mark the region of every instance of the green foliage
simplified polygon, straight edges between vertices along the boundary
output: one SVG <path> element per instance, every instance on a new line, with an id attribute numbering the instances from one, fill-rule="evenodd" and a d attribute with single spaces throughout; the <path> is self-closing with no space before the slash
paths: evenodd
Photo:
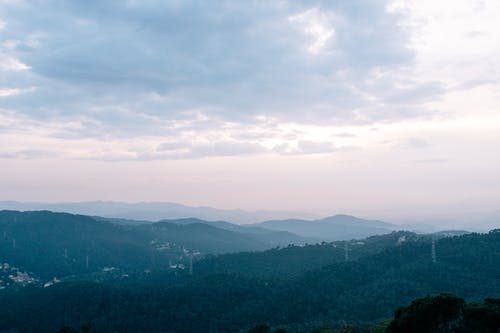
<path id="1" fill-rule="evenodd" d="M 321 328 L 314 330 L 313 333 L 338 333 L 337 331 L 332 328 Z"/>
<path id="2" fill-rule="evenodd" d="M 387 329 L 391 321 L 389 320 L 384 320 L 380 322 L 379 322 L 376 326 L 372 328 L 371 333 L 386 333 L 387 331 Z"/>
<path id="3" fill-rule="evenodd" d="M 127 271 L 138 271 L 167 268 L 170 262 L 187 264 L 185 250 L 207 254 L 217 254 L 231 252 L 262 250 L 273 247 L 254 236 L 226 230 L 200 223 L 184 225 L 162 222 L 151 225 L 128 226 L 112 224 L 104 219 L 80 215 L 42 211 L 23 212 L 11 211 L 0 211 L 0 262 L 6 262 L 23 270 L 31 272 L 38 277 L 49 279 L 55 277 L 74 276 L 98 272 L 107 267 L 114 267 Z"/>
<path id="4" fill-rule="evenodd" d="M 209 256 L 194 263 L 194 275 L 157 269 L 149 273 L 131 273 L 128 279 L 113 279 L 103 282 L 90 279 L 88 275 L 75 275 L 74 279 L 46 288 L 28 287 L 17 290 L 0 290 L 0 331 L 14 328 L 24 332 L 55 332 L 63 326 L 81 327 L 82 323 L 89 323 L 92 332 L 173 332 L 180 333 L 203 332 L 244 332 L 260 323 L 267 323 L 269 333 L 278 326 L 290 333 L 311 332 L 318 327 L 330 327 L 338 332 L 369 332 L 368 327 L 382 319 L 391 317 L 395 309 L 429 294 L 452 293 L 469 300 L 500 296 L 500 273 L 500 232 L 494 231 L 487 234 L 473 234 L 441 239 L 436 244 L 438 263 L 432 263 L 430 253 L 431 239 L 402 231 L 359 241 L 326 243 L 301 247 L 293 246 L 263 251 Z M 92 240 L 96 247 L 104 251 L 103 259 L 139 268 L 142 261 L 147 268 L 150 231 L 103 225 L 93 225 L 101 222 L 73 215 L 72 222 L 86 224 L 77 235 L 66 222 L 52 219 L 47 228 L 56 234 L 53 245 L 43 251 L 61 253 L 61 247 Z M 394 330 L 420 318 L 427 324 L 464 329 L 456 333 L 482 332 L 481 328 L 498 326 L 498 301 L 493 299 L 481 304 L 464 305 L 460 298 L 446 295 L 439 298 L 425 298 L 399 311 L 395 319 Z M 344 261 L 344 244 L 349 246 L 350 261 Z M 110 228 L 109 232 L 103 231 L 102 240 L 90 234 Z M 385 326 L 381 324 L 373 330 L 378 333 L 384 332 Z M 68 234 L 69 242 L 61 244 L 62 234 Z M 145 243 L 135 243 L 140 235 L 145 235 Z M 27 236 L 32 237 L 26 223 L 22 225 Z M 453 318 L 458 312 L 460 320 L 457 327 Z M 122 242 L 129 233 L 131 242 Z M 123 252 L 128 248 L 138 253 Z M 51 269 L 61 269 L 56 263 Z M 116 231 L 120 239 L 113 238 Z M 10 256 L 0 251 L 0 256 Z M 44 265 L 52 265 L 47 259 Z"/>
<path id="5" fill-rule="evenodd" d="M 459 333 L 497 333 L 500 329 L 500 298 L 494 299 L 488 298 L 481 304 L 474 303 L 468 305 L 464 310 L 462 314 L 462 327 L 456 331 Z"/>
<path id="6" fill-rule="evenodd" d="M 394 319 L 390 323 L 385 332 L 390 333 L 439 332 L 444 333 L 496 333 L 500 328 L 500 299 L 486 299 L 483 304 L 478 304 L 474 303 L 468 304 L 461 298 L 447 294 L 443 294 L 436 296 L 429 296 L 414 300 L 409 306 L 398 309 L 395 313 Z"/>
<path id="7" fill-rule="evenodd" d="M 281 328 L 274 330 L 273 333 L 287 333 L 287 331 L 285 329 Z"/>
<path id="8" fill-rule="evenodd" d="M 59 329 L 58 333 L 77 333 L 79 332 L 75 329 L 67 326 L 63 326 L 63 327 Z"/>
<path id="9" fill-rule="evenodd" d="M 387 333 L 395 333 L 404 332 L 408 333 L 429 332 L 436 330 L 449 331 L 453 322 L 460 314 L 464 308 L 465 302 L 462 298 L 447 294 L 443 294 L 438 296 L 421 298 L 413 301 L 410 306 L 398 309 L 395 313 L 395 317 L 387 329 Z"/>
<path id="10" fill-rule="evenodd" d="M 248 333 L 269 333 L 270 331 L 270 327 L 266 324 L 259 324 L 249 330 Z"/>

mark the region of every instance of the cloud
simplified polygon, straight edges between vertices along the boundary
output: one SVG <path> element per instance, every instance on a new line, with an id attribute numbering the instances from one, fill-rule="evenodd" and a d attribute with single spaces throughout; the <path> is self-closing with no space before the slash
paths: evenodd
<path id="1" fill-rule="evenodd" d="M 196 159 L 208 157 L 219 157 L 228 156 L 247 155 L 262 154 L 272 152 L 268 148 L 256 143 L 251 143 L 231 141 L 216 141 L 218 142 L 204 143 L 197 143 L 165 142 L 161 144 L 153 151 L 147 151 L 139 152 L 131 159 L 148 160 L 183 159 Z"/>
<path id="2" fill-rule="evenodd" d="M 268 149 L 258 144 L 235 142 L 215 142 L 211 143 L 196 145 L 193 146 L 189 154 L 194 157 L 209 156 L 228 156 L 237 155 L 256 154 L 261 153 L 268 152 Z"/>
<path id="3" fill-rule="evenodd" d="M 329 153 L 333 152 L 334 150 L 332 143 L 328 142 L 323 142 L 303 141 L 299 141 L 297 147 L 299 153 L 308 154 Z"/>
<path id="4" fill-rule="evenodd" d="M 0 159 L 26 159 L 45 158 L 54 157 L 58 155 L 56 152 L 45 150 L 16 150 L 18 151 L 14 151 L 4 152 L 0 151 Z"/>
<path id="5" fill-rule="evenodd" d="M 342 132 L 340 133 L 336 133 L 332 134 L 333 137 L 346 138 L 355 138 L 356 136 L 356 135 L 352 133 Z"/>
<path id="6" fill-rule="evenodd" d="M 293 23 L 297 24 L 305 34 L 312 36 L 312 40 L 307 47 L 307 51 L 313 54 L 319 54 L 325 47 L 327 43 L 331 40 L 335 33 L 335 30 L 332 24 L 332 17 L 324 12 L 321 11 L 317 8 L 312 8 L 288 18 Z"/>
<path id="7" fill-rule="evenodd" d="M 347 146 L 337 147 L 331 142 L 317 141 L 303 140 L 293 143 L 284 143 L 275 145 L 272 149 L 273 152 L 283 155 L 302 155 L 325 154 L 330 154 L 336 152 L 341 152 L 350 151 L 357 148 L 351 146 Z"/>
<path id="8" fill-rule="evenodd" d="M 20 89 L 12 88 L 0 88 L 0 97 L 5 97 L 17 95 L 21 93 L 21 91 Z"/>
<path id="9" fill-rule="evenodd" d="M 159 145 L 156 150 L 161 152 L 162 151 L 178 151 L 176 150 L 188 148 L 192 145 L 190 143 L 180 142 L 164 142 Z"/>
<path id="10" fill-rule="evenodd" d="M 409 138 L 407 139 L 406 139 L 403 145 L 403 147 L 410 148 L 420 149 L 424 148 L 428 148 L 430 145 L 426 140 L 418 138 Z"/>
<path id="11" fill-rule="evenodd" d="M 16 94 L 9 90 L 9 98 L 0 100 L 1 108 L 46 124 L 69 124 L 50 136 L 64 140 L 101 138 L 168 137 L 172 145 L 181 144 L 193 133 L 219 132 L 241 142 L 230 147 L 225 145 L 192 146 L 191 156 L 259 153 L 264 140 L 287 141 L 278 124 L 290 122 L 323 126 L 371 124 L 417 118 L 434 113 L 424 104 L 443 93 L 439 83 L 410 80 L 414 53 L 408 46 L 408 31 L 401 24 L 402 16 L 398 11 L 387 11 L 387 1 L 349 2 L 319 2 L 312 5 L 306 1 L 261 2 L 233 1 L 208 2 L 116 1 L 83 3 L 50 1 L 46 3 L 27 1 L 22 4 L 5 4 L 0 11 L 3 27 L 0 39 L 0 70 L 6 71 L 0 84 L 20 92 L 33 87 L 29 94 Z M 305 153 L 312 152 L 319 147 L 312 146 L 299 149 Z M 241 128 L 239 133 L 228 133 L 234 127 Z M 254 135 L 266 135 L 259 140 Z"/>
<path id="12" fill-rule="evenodd" d="M 0 71 L 23 71 L 29 69 L 30 67 L 16 58 L 5 54 L 0 54 Z"/>
<path id="13" fill-rule="evenodd" d="M 432 158 L 430 159 L 425 159 L 415 160 L 414 163 L 421 164 L 440 164 L 449 162 L 449 160 L 445 158 Z"/>

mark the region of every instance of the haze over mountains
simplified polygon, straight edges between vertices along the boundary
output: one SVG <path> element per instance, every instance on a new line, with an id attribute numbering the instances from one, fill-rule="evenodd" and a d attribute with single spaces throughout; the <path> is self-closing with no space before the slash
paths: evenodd
<path id="1" fill-rule="evenodd" d="M 376 220 L 367 220 L 348 215 L 337 215 L 312 221 L 296 219 L 280 220 L 266 221 L 255 225 L 274 230 L 285 230 L 306 237 L 310 237 L 323 240 L 342 240 L 347 239 L 362 238 L 378 234 L 384 234 L 394 230 L 403 229 L 404 227 Z"/>
<path id="2" fill-rule="evenodd" d="M 133 203 L 106 201 L 70 202 L 54 203 L 32 202 L 0 201 L 0 209 L 11 210 L 48 210 L 58 212 L 65 212 L 69 213 L 96 216 L 142 220 L 156 221 L 164 219 L 172 219 L 196 217 L 196 218 L 213 221 L 218 220 L 230 221 L 236 223 L 254 223 L 272 219 L 280 219 L 293 217 L 310 219 L 319 217 L 313 214 L 297 211 L 284 212 L 264 211 L 254 211 L 252 212 L 238 209 L 228 210 L 220 209 L 209 207 L 194 207 L 176 203 L 168 202 L 141 202 Z"/>
<path id="3" fill-rule="evenodd" d="M 28 210 L 45 210 L 102 217 L 119 224 L 126 224 L 133 225 L 150 223 L 164 220 L 171 223 L 180 224 L 186 224 L 201 223 L 236 232 L 251 233 L 270 236 L 270 231 L 281 232 L 280 241 L 287 239 L 292 243 L 307 241 L 327 241 L 367 237 L 373 235 L 387 233 L 394 230 L 407 230 L 419 232 L 431 232 L 440 230 L 439 228 L 426 225 L 397 225 L 378 220 L 369 220 L 343 214 L 316 219 L 308 217 L 304 213 L 266 212 L 250 212 L 242 210 L 224 210 L 207 207 L 194 207 L 173 203 L 148 202 L 136 203 L 108 202 L 102 201 L 70 203 L 24 203 L 12 201 L 1 201 L 0 209 L 27 211 Z M 267 239 L 272 243 L 279 244 L 274 241 L 275 234 Z"/>
<path id="4" fill-rule="evenodd" d="M 323 242 L 340 241 L 365 238 L 370 236 L 388 234 L 399 227 L 380 221 L 365 220 L 345 215 L 339 215 L 315 221 L 297 220 L 274 220 L 251 225 L 238 225 L 223 221 L 207 221 L 195 218 L 173 219 L 154 222 L 98 217 L 46 211 L 29 211 L 25 212 L 2 210 L 0 214 L 0 230 L 2 238 L 0 242 L 0 260 L 30 272 L 35 272 L 38 277 L 66 276 L 84 274 L 108 267 L 120 267 L 127 270 L 141 270 L 149 268 L 164 269 L 173 264 L 186 266 L 188 261 L 199 256 L 247 251 L 260 251 L 292 245 L 301 246 Z"/>
<path id="5" fill-rule="evenodd" d="M 7 201 L 0 201 L 0 209 L 25 211 L 30 210 L 45 210 L 111 218 L 135 220 L 147 222 L 168 219 L 196 218 L 208 221 L 227 221 L 233 224 L 252 224 L 277 220 L 287 220 L 289 227 L 292 220 L 316 221 L 325 222 L 330 216 L 302 211 L 268 211 L 264 210 L 252 211 L 240 209 L 221 209 L 205 206 L 196 207 L 172 202 L 138 202 L 134 203 L 111 201 L 63 202 L 57 203 Z M 461 214 L 443 215 L 435 211 L 422 209 L 421 213 L 414 215 L 395 215 L 380 213 L 370 213 L 376 220 L 389 221 L 383 228 L 392 230 L 401 229 L 419 232 L 435 232 L 441 230 L 456 229 L 483 232 L 500 227 L 500 211 L 489 211 Z M 343 211 L 336 215 L 343 215 Z M 308 231 L 305 236 L 310 236 Z M 336 222 L 340 223 L 338 217 Z"/>
<path id="6" fill-rule="evenodd" d="M 145 224 L 137 221 L 126 225 L 114 223 L 110 220 L 81 215 L 43 211 L 20 212 L 16 211 L 0 211 L 0 229 L 2 238 L 0 244 L 0 260 L 45 277 L 81 274 L 109 267 L 120 267 L 126 269 L 138 270 L 155 267 L 164 269 L 173 262 L 185 264 L 189 256 L 247 251 L 265 250 L 278 246 L 285 246 L 292 243 L 304 244 L 306 239 L 287 232 L 274 231 L 261 228 L 249 228 L 249 232 L 243 233 L 243 226 L 239 232 L 217 227 L 206 221 L 192 219 L 163 221 Z"/>

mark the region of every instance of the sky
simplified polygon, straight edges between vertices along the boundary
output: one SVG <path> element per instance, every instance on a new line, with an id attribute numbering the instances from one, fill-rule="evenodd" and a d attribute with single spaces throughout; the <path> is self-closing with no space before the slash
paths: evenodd
<path id="1" fill-rule="evenodd" d="M 402 219 L 446 218 L 500 215 L 500 4 L 499 0 L 315 1 L 149 1 L 50 1 L 0 0 L 0 200 L 59 202 L 95 200 L 136 201 L 162 201 L 227 208 L 306 211 L 323 214 L 350 213 L 368 217 Z"/>

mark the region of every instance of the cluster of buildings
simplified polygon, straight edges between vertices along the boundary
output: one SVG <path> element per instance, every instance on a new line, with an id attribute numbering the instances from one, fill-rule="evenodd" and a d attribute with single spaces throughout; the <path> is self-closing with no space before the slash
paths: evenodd
<path id="1" fill-rule="evenodd" d="M 27 272 L 23 272 L 18 268 L 11 265 L 7 263 L 0 263 L 0 290 L 8 287 L 14 285 L 18 285 L 23 286 L 35 283 L 39 281 L 39 280 L 32 276 Z"/>

